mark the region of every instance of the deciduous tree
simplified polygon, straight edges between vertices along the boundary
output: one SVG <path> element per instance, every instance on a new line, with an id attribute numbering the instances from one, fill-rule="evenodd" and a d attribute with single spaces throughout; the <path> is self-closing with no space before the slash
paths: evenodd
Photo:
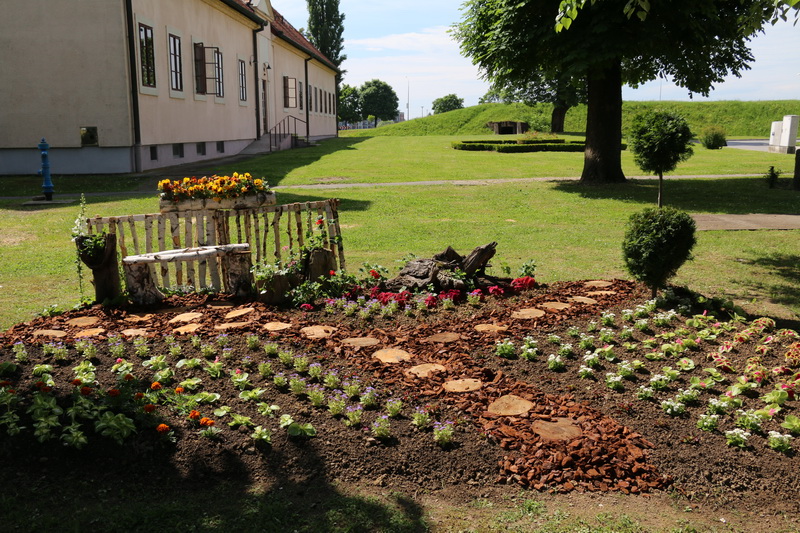
<path id="1" fill-rule="evenodd" d="M 339 11 L 339 0 L 307 0 L 309 14 L 307 35 L 312 44 L 339 68 L 341 64 L 348 57 L 342 53 L 344 48 L 343 37 L 345 15 Z M 336 76 L 336 83 L 338 88 L 345 70 L 341 70 Z"/>
<path id="2" fill-rule="evenodd" d="M 436 99 L 432 103 L 432 109 L 434 114 L 442 113 L 458 109 L 462 109 L 464 106 L 464 99 L 459 97 L 455 94 L 449 94 Z"/>
<path id="3" fill-rule="evenodd" d="M 362 119 L 360 99 L 358 88 L 344 84 L 341 88 L 339 94 L 338 117 L 340 121 L 351 123 L 356 122 Z"/>
<path id="4" fill-rule="evenodd" d="M 396 118 L 399 113 L 398 104 L 399 100 L 394 90 L 387 83 L 377 79 L 373 79 L 364 83 L 359 89 L 361 112 L 362 116 L 373 115 L 376 128 L 378 120 L 392 120 Z"/>

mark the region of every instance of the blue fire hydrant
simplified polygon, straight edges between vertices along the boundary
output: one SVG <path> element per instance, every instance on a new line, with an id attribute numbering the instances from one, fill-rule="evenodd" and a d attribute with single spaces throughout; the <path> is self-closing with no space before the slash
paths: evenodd
<path id="1" fill-rule="evenodd" d="M 42 190 L 46 201 L 52 201 L 54 189 L 50 173 L 50 166 L 48 154 L 49 145 L 43 137 L 38 146 L 41 152 L 41 157 L 42 161 L 39 173 L 43 178 Z"/>

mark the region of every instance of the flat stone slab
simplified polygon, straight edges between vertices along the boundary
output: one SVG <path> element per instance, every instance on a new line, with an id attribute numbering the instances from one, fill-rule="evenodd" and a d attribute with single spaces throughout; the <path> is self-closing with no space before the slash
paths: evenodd
<path id="1" fill-rule="evenodd" d="M 518 416 L 526 413 L 531 410 L 534 406 L 533 402 L 512 394 L 502 396 L 487 406 L 487 411 L 493 414 L 504 416 Z"/>
<path id="2" fill-rule="evenodd" d="M 612 286 L 613 284 L 612 282 L 604 280 L 593 280 L 584 282 L 584 287 L 593 288 L 606 288 Z"/>
<path id="3" fill-rule="evenodd" d="M 203 326 L 196 323 L 194 324 L 188 324 L 177 328 L 173 330 L 174 333 L 179 334 L 189 334 L 195 332 Z"/>
<path id="4" fill-rule="evenodd" d="M 140 337 L 149 335 L 149 332 L 147 330 L 139 328 L 133 328 L 129 329 L 126 329 L 121 332 L 122 335 L 128 337 Z M 193 324 L 192 327 L 195 326 L 199 327 L 199 324 Z M 183 327 L 189 327 L 188 325 Z M 182 328 L 177 328 L 180 329 Z"/>
<path id="5" fill-rule="evenodd" d="M 400 349 L 389 348 L 379 350 L 374 353 L 373 357 L 387 364 L 394 364 L 411 360 L 411 354 L 405 351 Z"/>
<path id="6" fill-rule="evenodd" d="M 441 332 L 422 339 L 422 342 L 439 343 L 449 343 L 457 341 L 461 339 L 461 337 L 458 333 L 450 332 Z"/>
<path id="7" fill-rule="evenodd" d="M 302 328 L 301 333 L 310 339 L 323 339 L 331 337 L 337 330 L 337 328 L 331 326 L 319 325 L 315 325 Z"/>
<path id="8" fill-rule="evenodd" d="M 519 319 L 531 319 L 540 318 L 545 315 L 545 311 L 540 309 L 532 308 L 526 308 L 515 311 L 511 314 L 512 318 Z"/>
<path id="9" fill-rule="evenodd" d="M 576 296 L 567 298 L 571 301 L 588 305 L 593 305 L 599 303 L 595 299 L 587 297 L 579 296 Z"/>
<path id="10" fill-rule="evenodd" d="M 262 329 L 273 332 L 282 331 L 290 328 L 293 326 L 291 323 L 279 322 L 270 322 L 263 324 Z"/>
<path id="11" fill-rule="evenodd" d="M 566 309 L 571 307 L 571 305 L 567 303 L 561 302 L 544 302 L 538 305 L 542 307 L 549 310 L 561 310 Z"/>
<path id="12" fill-rule="evenodd" d="M 169 324 L 178 323 L 186 323 L 191 322 L 199 318 L 203 317 L 203 314 L 198 312 L 186 312 L 188 313 L 183 313 L 176 316 L 169 320 Z"/>
<path id="13" fill-rule="evenodd" d="M 414 375 L 420 378 L 425 378 L 429 377 L 431 373 L 436 372 L 442 372 L 446 370 L 446 369 L 443 365 L 435 363 L 422 363 L 424 364 L 417 365 L 407 370 L 406 374 Z"/>
<path id="14" fill-rule="evenodd" d="M 253 323 L 250 321 L 238 321 L 240 322 L 235 322 L 221 323 L 214 326 L 214 330 L 223 331 L 231 329 L 235 329 L 247 326 Z"/>
<path id="15" fill-rule="evenodd" d="M 229 320 L 243 316 L 251 313 L 256 310 L 253 308 L 244 308 L 236 310 L 226 313 L 225 320 Z"/>
<path id="16" fill-rule="evenodd" d="M 354 347 L 365 347 L 374 346 L 380 344 L 380 340 L 375 338 L 369 337 L 354 337 L 352 338 L 348 338 L 341 340 L 342 344 Z"/>
<path id="17" fill-rule="evenodd" d="M 479 324 L 473 327 L 477 332 L 486 333 L 500 333 L 504 332 L 508 330 L 508 326 L 492 324 Z"/>
<path id="18" fill-rule="evenodd" d="M 482 386 L 482 381 L 478 379 L 468 378 L 462 378 L 448 381 L 442 384 L 445 391 L 459 393 L 468 392 L 479 390 Z"/>
<path id="19" fill-rule="evenodd" d="M 79 332 L 74 335 L 75 338 L 79 338 L 92 337 L 97 336 L 103 334 L 106 330 L 103 328 L 89 328 L 91 329 L 86 329 Z"/>
<path id="20" fill-rule="evenodd" d="M 720 214 L 698 214 L 692 216 L 699 231 L 722 230 L 753 230 L 766 229 L 781 230 L 800 229 L 800 215 L 749 214 L 738 215 Z"/>
<path id="21" fill-rule="evenodd" d="M 616 295 L 618 291 L 608 290 L 601 290 L 597 291 L 590 291 L 586 293 L 589 296 L 601 296 Z"/>
<path id="22" fill-rule="evenodd" d="M 552 421 L 540 420 L 534 421 L 532 425 L 532 430 L 544 439 L 549 440 L 571 440 L 582 435 L 582 430 L 572 419 L 566 418 L 557 418 Z"/>
<path id="23" fill-rule="evenodd" d="M 124 321 L 133 323 L 144 322 L 150 321 L 154 315 L 150 313 L 145 314 L 132 314 L 128 316 L 123 319 Z"/>
<path id="24" fill-rule="evenodd" d="M 34 331 L 33 336 L 40 336 L 54 338 L 64 338 L 67 334 L 65 331 L 48 329 L 38 330 Z"/>
<path id="25" fill-rule="evenodd" d="M 66 323 L 67 325 L 77 327 L 88 327 L 93 325 L 99 322 L 99 318 L 95 317 L 78 317 L 68 320 Z"/>

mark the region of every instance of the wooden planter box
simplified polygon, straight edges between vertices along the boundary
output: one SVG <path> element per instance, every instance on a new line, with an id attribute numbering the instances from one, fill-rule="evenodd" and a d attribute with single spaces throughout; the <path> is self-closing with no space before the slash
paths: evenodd
<path id="1" fill-rule="evenodd" d="M 274 205 L 276 202 L 276 196 L 274 192 L 250 194 L 236 198 L 215 200 L 213 199 L 192 199 L 175 201 L 160 199 L 160 212 L 164 213 L 169 212 L 201 210 L 224 210 L 248 209 L 268 205 Z"/>

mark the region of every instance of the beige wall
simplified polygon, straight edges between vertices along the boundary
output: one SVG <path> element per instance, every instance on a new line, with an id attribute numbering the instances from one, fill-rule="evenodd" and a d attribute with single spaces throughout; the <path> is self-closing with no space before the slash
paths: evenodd
<path id="1" fill-rule="evenodd" d="M 4 0 L 0 5 L 0 53 L 2 57 L 3 96 L 0 100 L 0 148 L 32 148 L 45 136 L 52 147 L 81 147 L 80 126 L 97 126 L 100 147 L 131 146 L 133 135 L 131 114 L 124 2 L 120 0 L 32 0 L 16 1 Z"/>
<path id="2" fill-rule="evenodd" d="M 254 72 L 258 65 L 249 63 L 254 52 L 252 30 L 258 27 L 255 23 L 218 2 L 190 0 L 134 0 L 135 24 L 141 22 L 154 28 L 156 72 L 156 89 L 142 87 L 139 79 L 139 101 L 142 130 L 142 145 L 174 143 L 192 143 L 207 141 L 252 139 L 256 137 L 256 94 Z M 219 47 L 223 57 L 224 96 L 220 98 L 211 94 L 195 95 L 193 42 L 201 42 L 206 46 Z M 170 91 L 170 78 L 168 36 L 169 32 L 181 37 L 183 77 L 183 92 Z M 238 60 L 245 60 L 247 100 L 239 101 Z"/>

